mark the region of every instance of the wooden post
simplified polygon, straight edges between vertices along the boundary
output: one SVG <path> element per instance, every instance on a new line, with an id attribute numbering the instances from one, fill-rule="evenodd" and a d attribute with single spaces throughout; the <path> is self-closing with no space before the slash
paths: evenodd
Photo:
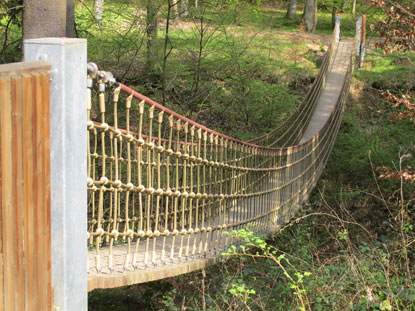
<path id="1" fill-rule="evenodd" d="M 362 18 L 362 26 L 361 37 L 360 54 L 360 65 L 364 62 L 364 58 L 366 49 L 366 15 L 363 15 Z"/>

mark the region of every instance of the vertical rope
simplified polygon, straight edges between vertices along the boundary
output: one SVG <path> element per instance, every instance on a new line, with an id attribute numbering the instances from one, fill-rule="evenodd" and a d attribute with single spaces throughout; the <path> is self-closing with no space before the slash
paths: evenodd
<path id="1" fill-rule="evenodd" d="M 101 265 L 100 250 L 102 235 L 104 233 L 104 229 L 102 227 L 103 212 L 104 200 L 104 196 L 105 186 L 109 181 L 106 176 L 106 161 L 105 138 L 105 131 L 101 131 L 101 148 L 102 160 L 101 165 L 102 169 L 100 183 L 101 181 L 101 186 L 99 192 L 98 214 L 96 234 L 97 235 L 96 244 L 96 269 L 98 273 L 101 271 Z M 105 104 L 105 85 L 101 80 L 99 83 L 99 105 L 101 117 L 101 123 L 106 125 L 106 129 L 108 126 L 105 122 L 105 111 L 106 113 Z"/>
<path id="2" fill-rule="evenodd" d="M 152 261 L 153 265 L 156 265 L 156 247 L 157 239 L 160 235 L 160 231 L 158 230 L 160 210 L 160 200 L 163 193 L 163 189 L 161 187 L 161 152 L 163 151 L 161 137 L 161 128 L 163 117 L 164 111 L 159 112 L 157 121 L 158 127 L 158 137 L 157 160 L 157 180 L 156 201 L 156 209 L 154 233 L 153 243 L 152 256 Z"/>
<path id="3" fill-rule="evenodd" d="M 111 134 L 110 139 L 113 143 L 111 145 L 111 156 L 114 156 L 114 167 L 115 171 L 114 176 L 115 180 L 114 185 L 114 193 L 112 194 L 110 206 L 110 214 L 113 218 L 112 219 L 112 227 L 110 243 L 109 252 L 108 265 L 111 272 L 113 272 L 113 249 L 114 241 L 117 240 L 119 234 L 117 229 L 118 219 L 118 208 L 117 210 L 118 202 L 119 186 L 121 185 L 121 181 L 119 180 L 118 171 L 119 160 L 118 155 L 118 137 L 114 137 Z M 117 108 L 119 99 L 120 87 L 114 90 L 113 98 L 114 112 L 114 125 L 116 129 L 118 125 Z M 111 178 L 112 176 L 112 161 L 111 163 Z"/>
<path id="4" fill-rule="evenodd" d="M 124 264 L 124 269 L 128 268 L 130 264 L 131 248 L 131 244 L 133 236 L 133 231 L 130 227 L 129 202 L 131 189 L 133 191 L 134 185 L 132 184 L 131 173 L 132 168 L 131 163 L 131 143 L 134 139 L 133 135 L 130 132 L 130 113 L 132 98 L 132 96 L 129 96 L 126 101 L 126 113 L 127 145 L 127 182 L 126 187 L 125 206 L 125 210 L 124 214 L 125 220 L 125 229 L 127 240 L 127 244 L 128 246 Z M 119 132 L 120 137 L 122 132 Z"/>
<path id="5" fill-rule="evenodd" d="M 152 150 L 154 146 L 152 139 L 152 130 L 153 124 L 152 124 L 154 116 L 154 106 L 151 106 L 148 113 L 149 117 L 149 133 L 147 141 L 146 149 L 147 161 L 147 180 L 146 199 L 147 204 L 146 209 L 146 245 L 144 259 L 144 264 L 147 266 L 149 258 L 149 248 L 150 238 L 152 235 L 151 220 L 152 196 L 155 190 L 152 186 L 152 155 Z"/>
<path id="6" fill-rule="evenodd" d="M 139 249 L 141 239 L 145 236 L 144 227 L 144 218 L 143 193 L 145 189 L 143 182 L 143 177 L 142 166 L 143 164 L 142 157 L 144 141 L 142 133 L 143 129 L 143 125 L 144 107 L 145 102 L 141 101 L 139 104 L 139 123 L 137 147 L 137 179 L 138 185 L 137 191 L 138 189 L 139 211 L 139 219 L 138 232 L 137 237 L 138 237 L 132 263 L 135 268 L 137 268 L 138 251 Z"/>

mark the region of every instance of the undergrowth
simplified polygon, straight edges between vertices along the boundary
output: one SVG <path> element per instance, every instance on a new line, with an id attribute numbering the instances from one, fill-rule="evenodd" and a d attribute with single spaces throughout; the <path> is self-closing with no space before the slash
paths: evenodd
<path id="1" fill-rule="evenodd" d="M 96 62 L 101 69 L 111 71 L 117 79 L 157 101 L 195 121 L 200 122 L 212 128 L 244 140 L 269 131 L 284 120 L 293 111 L 309 88 L 317 71 L 331 36 L 303 36 L 292 22 L 288 27 L 281 18 L 282 12 L 274 9 L 256 9 L 249 7 L 235 11 L 221 8 L 209 7 L 204 11 L 195 11 L 191 17 L 179 22 L 169 21 L 167 62 L 163 64 L 163 49 L 166 37 L 166 28 L 165 11 L 161 10 L 157 38 L 152 40 L 152 60 L 154 64 L 153 70 L 149 71 L 146 45 L 145 20 L 142 16 L 144 10 L 132 9 L 130 3 L 108 3 L 102 21 L 98 24 L 90 14 L 92 2 L 84 1 L 78 5 L 76 10 L 77 34 L 88 39 L 88 60 Z M 299 34 L 294 36 L 283 31 L 287 27 Z M 313 45 L 315 50 L 310 50 L 309 45 Z"/>

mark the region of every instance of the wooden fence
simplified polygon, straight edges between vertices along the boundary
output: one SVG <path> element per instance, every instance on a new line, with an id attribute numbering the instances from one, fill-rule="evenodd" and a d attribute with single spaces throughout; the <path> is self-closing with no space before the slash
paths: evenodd
<path id="1" fill-rule="evenodd" d="M 53 310 L 53 291 L 51 281 L 50 189 L 50 125 L 49 73 L 51 66 L 48 62 L 40 61 L 0 65 L 0 254 L 0 310 Z"/>

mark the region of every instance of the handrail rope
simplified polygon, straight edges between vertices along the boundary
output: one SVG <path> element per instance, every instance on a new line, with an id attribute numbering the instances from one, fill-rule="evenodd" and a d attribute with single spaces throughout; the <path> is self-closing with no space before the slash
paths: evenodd
<path id="1" fill-rule="evenodd" d="M 274 135 L 279 132 L 288 125 L 290 126 L 277 138 L 277 140 L 266 146 L 268 147 L 273 146 L 281 139 L 284 138 L 286 134 L 290 133 L 293 126 L 303 110 L 313 106 L 317 96 L 314 95 L 320 90 L 321 86 L 322 78 L 326 73 L 328 67 L 330 56 L 330 52 L 325 54 L 325 59 L 323 65 L 320 69 L 319 74 L 315 80 L 311 88 L 308 92 L 303 102 L 297 107 L 295 112 L 284 122 L 280 126 L 268 133 L 255 139 L 249 140 L 249 142 L 253 143 L 257 143 Z M 287 139 L 287 143 L 291 141 L 291 136 Z"/>
<path id="2" fill-rule="evenodd" d="M 325 55 L 322 66 L 320 68 L 317 76 L 312 85 L 301 104 L 299 105 L 291 116 L 279 126 L 275 129 L 270 132 L 256 138 L 247 141 L 253 143 L 258 143 L 263 140 L 270 136 L 274 135 L 289 124 L 299 113 L 304 110 L 304 107 L 307 107 L 309 102 L 310 102 L 310 98 L 314 98 L 314 92 L 319 91 L 322 85 L 318 85 L 321 81 L 326 76 L 328 67 L 331 61 L 333 56 L 333 52 L 335 45 L 335 33 L 333 33 L 329 47 Z M 288 130 L 284 130 L 284 134 L 290 130 L 291 126 Z"/>

